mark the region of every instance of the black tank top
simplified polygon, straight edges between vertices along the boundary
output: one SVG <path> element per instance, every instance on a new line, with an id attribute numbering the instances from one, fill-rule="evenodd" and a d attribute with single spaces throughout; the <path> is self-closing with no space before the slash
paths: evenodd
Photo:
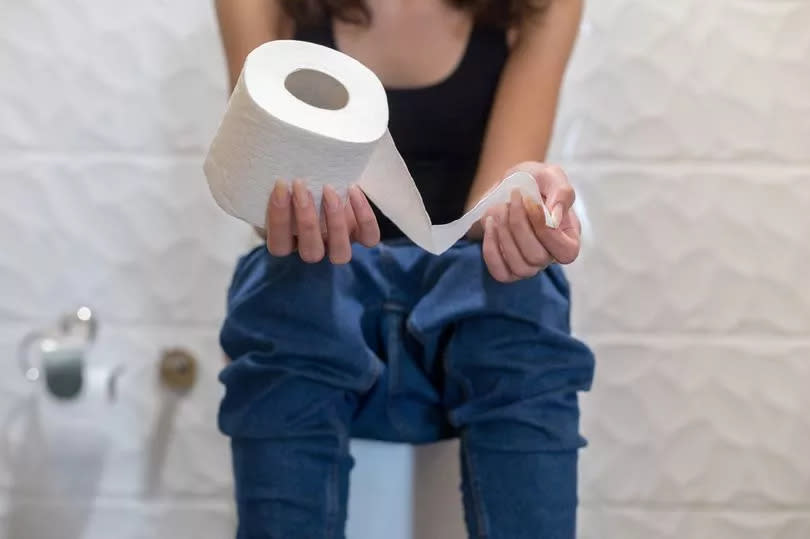
<path id="1" fill-rule="evenodd" d="M 483 141 L 497 86 L 509 52 L 505 31 L 486 27 L 474 26 L 463 56 L 453 72 L 439 83 L 424 87 L 402 89 L 386 88 L 389 107 L 389 130 L 420 192 L 433 224 L 450 222 L 461 216 L 476 172 Z M 332 24 L 326 24 L 322 27 L 298 29 L 294 39 L 320 44 L 337 50 Z M 400 238 L 404 234 L 375 208 L 383 240 Z"/>

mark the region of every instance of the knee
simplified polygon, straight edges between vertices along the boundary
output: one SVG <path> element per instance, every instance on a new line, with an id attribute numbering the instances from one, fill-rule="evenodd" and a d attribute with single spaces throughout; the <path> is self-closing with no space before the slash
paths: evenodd
<path id="1" fill-rule="evenodd" d="M 223 330 L 221 340 L 225 354 L 232 359 L 220 372 L 219 379 L 226 391 L 219 408 L 219 427 L 226 435 L 253 437 L 285 436 L 295 432 L 302 433 L 308 430 L 329 429 L 334 431 L 348 421 L 357 399 L 373 385 L 381 369 L 378 359 L 368 351 L 359 338 L 338 342 L 298 335 L 284 326 L 274 326 L 258 331 L 250 331 L 233 319 L 228 319 Z"/>
<path id="2" fill-rule="evenodd" d="M 483 316 L 457 323 L 445 350 L 446 369 L 450 377 L 461 386 L 467 399 L 478 399 L 534 402 L 541 406 L 546 399 L 558 394 L 573 394 L 590 389 L 593 377 L 595 363 L 592 351 L 582 342 L 567 333 L 504 316 Z"/>
<path id="3" fill-rule="evenodd" d="M 482 318 L 469 324 L 462 323 L 451 338 L 445 358 L 448 375 L 446 400 L 450 407 L 449 413 L 452 424 L 467 433 L 470 443 L 502 450 L 529 451 L 543 450 L 554 451 L 572 450 L 583 446 L 586 442 L 579 434 L 579 415 L 578 392 L 589 390 L 592 381 L 594 368 L 593 355 L 585 345 L 569 336 L 557 334 L 551 335 L 542 329 L 512 321 Z"/>
<path id="4" fill-rule="evenodd" d="M 542 403 L 527 401 L 520 401 L 509 405 L 486 407 L 470 403 L 451 412 L 451 416 L 464 436 L 467 444 L 473 447 L 495 451 L 512 452 L 571 452 L 585 446 L 587 441 L 579 433 L 579 409 L 576 403 L 576 393 L 570 393 L 554 400 L 549 399 Z"/>
<path id="5" fill-rule="evenodd" d="M 251 376 L 243 372 L 238 374 L 238 382 L 229 381 L 235 370 L 246 366 L 238 364 L 247 358 L 241 358 L 224 369 L 221 379 L 225 382 L 226 391 L 219 408 L 218 419 L 219 428 L 225 434 L 232 437 L 274 439 L 307 436 L 324 436 L 340 439 L 348 438 L 350 420 L 357 403 L 357 393 L 301 376 L 277 373 L 273 376 Z"/>

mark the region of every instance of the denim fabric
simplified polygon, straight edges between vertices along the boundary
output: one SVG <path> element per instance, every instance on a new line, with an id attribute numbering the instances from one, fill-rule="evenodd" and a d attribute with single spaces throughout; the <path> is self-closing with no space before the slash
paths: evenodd
<path id="1" fill-rule="evenodd" d="M 259 246 L 239 261 L 228 295 L 228 314 L 221 332 L 221 345 L 232 360 L 219 376 L 226 389 L 219 416 L 219 428 L 231 438 L 240 539 L 343 538 L 352 457 L 348 451 L 351 437 L 423 444 L 455 436 L 461 439 L 462 494 L 469 537 L 495 539 L 574 539 L 577 498 L 577 452 L 586 442 L 579 434 L 577 392 L 589 389 L 595 364 L 590 349 L 569 334 L 569 286 L 560 266 L 553 266 L 534 278 L 510 284 L 499 284 L 488 275 L 478 243 L 461 242 L 441 256 L 432 256 L 404 240 L 371 248 L 356 247 L 349 265 L 305 264 L 295 256 L 276 259 Z"/>

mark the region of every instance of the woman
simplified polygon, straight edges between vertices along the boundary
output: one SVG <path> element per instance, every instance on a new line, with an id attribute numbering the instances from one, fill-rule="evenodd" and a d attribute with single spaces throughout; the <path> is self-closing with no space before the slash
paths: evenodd
<path id="1" fill-rule="evenodd" d="M 571 263 L 578 255 L 580 225 L 572 209 L 575 194 L 562 170 L 540 163 L 548 145 L 560 86 L 581 18 L 581 0 L 217 0 L 217 10 L 232 83 L 236 80 L 246 55 L 261 42 L 289 37 L 337 48 L 369 66 L 386 86 L 390 110 L 390 131 L 419 188 L 434 223 L 453 221 L 515 167 L 532 172 L 559 227 L 548 228 L 538 207 L 514 193 L 509 203 L 493 207 L 464 240 L 439 257 L 432 256 L 412 244 L 354 188 L 345 204 L 332 189 L 325 189 L 321 222 L 304 179 L 281 178 L 268 201 L 265 244 L 240 259 L 228 295 L 228 314 L 220 336 L 230 361 L 220 377 L 227 390 L 218 416 L 221 430 L 231 437 L 240 538 L 343 538 L 353 437 L 419 443 L 460 436 L 465 517 L 470 536 L 497 539 L 573 538 L 575 534 L 577 450 L 585 443 L 578 433 L 577 392 L 590 388 L 594 361 L 588 348 L 569 334 L 569 289 L 560 264 Z"/>

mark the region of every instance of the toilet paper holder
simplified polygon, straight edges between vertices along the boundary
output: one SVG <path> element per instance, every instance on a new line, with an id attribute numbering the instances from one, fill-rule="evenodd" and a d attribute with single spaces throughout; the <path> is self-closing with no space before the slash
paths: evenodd
<path id="1" fill-rule="evenodd" d="M 43 380 L 48 391 L 52 396 L 62 399 L 72 399 L 79 395 L 84 384 L 87 352 L 95 340 L 98 332 L 98 320 L 91 308 L 82 306 L 64 314 L 50 327 L 32 331 L 23 337 L 18 347 L 18 363 L 25 378 L 31 382 Z M 117 380 L 123 371 L 122 365 L 108 369 L 105 374 L 108 396 L 111 400 L 115 398 Z"/>

